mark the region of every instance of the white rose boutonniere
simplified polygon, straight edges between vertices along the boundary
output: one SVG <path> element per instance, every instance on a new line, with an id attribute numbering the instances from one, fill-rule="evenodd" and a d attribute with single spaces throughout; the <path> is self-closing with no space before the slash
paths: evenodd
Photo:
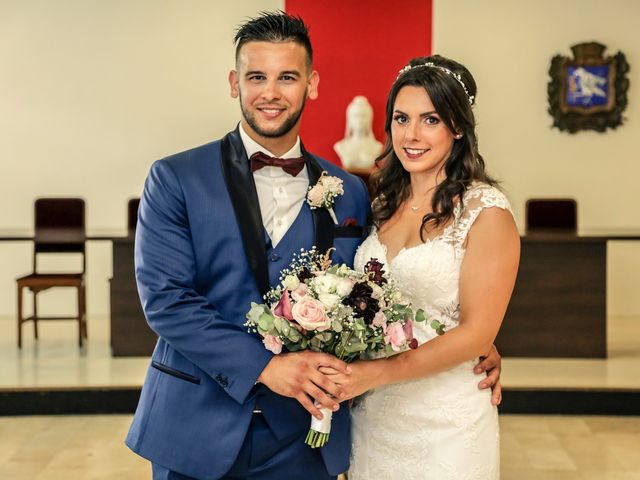
<path id="1" fill-rule="evenodd" d="M 337 218 L 333 209 L 333 205 L 336 197 L 340 195 L 344 194 L 343 183 L 342 179 L 334 176 L 329 176 L 326 171 L 324 171 L 316 184 L 309 188 L 307 195 L 307 202 L 312 210 L 318 208 L 326 208 L 330 214 L 335 224 L 338 224 Z"/>

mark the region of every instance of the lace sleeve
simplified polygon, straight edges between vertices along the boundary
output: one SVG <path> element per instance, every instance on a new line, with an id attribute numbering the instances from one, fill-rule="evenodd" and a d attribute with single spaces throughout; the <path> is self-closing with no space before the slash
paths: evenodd
<path id="1" fill-rule="evenodd" d="M 476 219 L 484 209 L 496 207 L 509 211 L 513 214 L 510 204 L 506 196 L 498 189 L 487 184 L 481 183 L 475 183 L 469 188 L 465 194 L 462 209 L 456 208 L 456 219 L 454 227 L 454 231 L 455 243 L 461 246 L 465 244 L 468 233 Z"/>

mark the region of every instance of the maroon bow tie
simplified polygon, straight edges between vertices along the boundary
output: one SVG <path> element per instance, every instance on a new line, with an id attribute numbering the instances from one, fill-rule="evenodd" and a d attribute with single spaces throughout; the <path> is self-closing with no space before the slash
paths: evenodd
<path id="1" fill-rule="evenodd" d="M 271 157 L 261 152 L 256 152 L 250 157 L 251 167 L 251 172 L 258 170 L 265 166 L 273 166 L 282 168 L 287 173 L 295 177 L 300 173 L 304 166 L 305 162 L 303 157 L 284 159 Z"/>

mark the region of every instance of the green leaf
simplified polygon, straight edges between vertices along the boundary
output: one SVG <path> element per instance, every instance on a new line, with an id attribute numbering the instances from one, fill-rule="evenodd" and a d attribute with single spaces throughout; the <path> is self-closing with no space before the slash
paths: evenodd
<path id="1" fill-rule="evenodd" d="M 432 320 L 430 324 L 431 327 L 435 330 L 438 335 L 443 335 L 445 332 L 445 325 L 436 320 Z"/>
<path id="2" fill-rule="evenodd" d="M 260 330 L 266 332 L 270 332 L 274 325 L 275 316 L 274 318 L 271 314 L 265 312 L 259 316 L 257 323 Z"/>
<path id="3" fill-rule="evenodd" d="M 426 317 L 423 310 L 422 309 L 418 309 L 415 314 L 415 321 L 418 322 L 422 322 L 426 320 Z"/>
<path id="4" fill-rule="evenodd" d="M 349 353 L 353 353 L 365 351 L 367 347 L 367 344 L 356 338 L 353 338 L 347 342 L 344 346 L 344 352 Z"/>

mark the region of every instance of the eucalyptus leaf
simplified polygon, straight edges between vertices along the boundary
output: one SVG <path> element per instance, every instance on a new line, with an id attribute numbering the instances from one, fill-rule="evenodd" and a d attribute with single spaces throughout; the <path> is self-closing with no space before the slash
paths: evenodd
<path id="1" fill-rule="evenodd" d="M 353 353 L 365 351 L 367 347 L 367 344 L 363 342 L 358 339 L 352 339 L 344 345 L 344 351 L 347 353 Z"/>

